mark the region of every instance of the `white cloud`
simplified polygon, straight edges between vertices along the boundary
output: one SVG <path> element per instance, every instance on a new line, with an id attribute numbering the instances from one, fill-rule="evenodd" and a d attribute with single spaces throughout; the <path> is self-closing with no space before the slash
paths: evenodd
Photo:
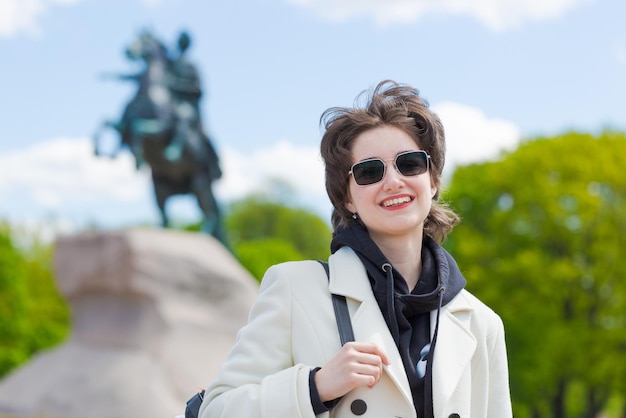
<path id="1" fill-rule="evenodd" d="M 84 139 L 57 138 L 36 144 L 27 148 L 0 153 L 0 194 L 19 193 L 26 194 L 35 204 L 47 209 L 56 209 L 66 203 L 77 202 L 101 202 L 110 199 L 126 201 L 139 199 L 147 194 L 146 189 L 149 185 L 149 172 L 135 172 L 133 158 L 127 153 L 121 153 L 117 159 L 99 158 L 94 155 L 91 141 Z"/>
<path id="2" fill-rule="evenodd" d="M 40 33 L 38 21 L 49 8 L 51 6 L 56 4 L 63 5 L 70 5 L 77 4 L 80 0 L 0 0 L 0 37 L 9 37 L 23 31 L 35 35 Z"/>
<path id="3" fill-rule="evenodd" d="M 273 179 L 281 179 L 292 185 L 300 196 L 327 200 L 324 184 L 324 170 L 318 147 L 298 147 L 285 140 L 283 140 L 255 153 L 245 153 L 229 148 L 223 150 L 220 157 L 224 177 L 216 185 L 216 193 L 221 199 L 230 201 L 238 199 L 257 191 L 261 190 Z"/>
<path id="4" fill-rule="evenodd" d="M 47 208 L 54 209 L 59 207 L 62 201 L 61 196 L 56 192 L 52 190 L 41 188 L 37 188 L 33 190 L 32 195 L 33 200 L 41 206 Z"/>
<path id="5" fill-rule="evenodd" d="M 526 21 L 543 20 L 557 17 L 579 5 L 594 0 L 476 0 L 472 1 L 454 0 L 286 0 L 286 1 L 311 10 L 323 18 L 335 21 L 342 21 L 359 17 L 372 17 L 379 25 L 387 25 L 395 23 L 413 23 L 430 14 L 454 14 L 467 15 L 479 21 L 491 29 L 497 31 L 517 27 Z"/>
<path id="6" fill-rule="evenodd" d="M 5 37 L 11 36 L 21 31 L 25 31 L 31 33 L 37 33 L 37 27 L 36 20 L 43 13 L 45 6 L 41 0 L 5 0 L 0 3 L 0 36 Z"/>
<path id="7" fill-rule="evenodd" d="M 479 109 L 457 103 L 443 102 L 431 107 L 438 114 L 445 128 L 447 149 L 446 172 L 450 172 L 454 166 L 483 161 L 496 158 L 501 151 L 514 149 L 517 145 L 521 135 L 519 129 L 512 123 L 505 120 L 489 118 Z"/>

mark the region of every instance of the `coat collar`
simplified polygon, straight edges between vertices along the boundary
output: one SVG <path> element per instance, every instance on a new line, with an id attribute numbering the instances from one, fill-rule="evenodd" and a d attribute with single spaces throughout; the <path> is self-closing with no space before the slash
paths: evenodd
<path id="1" fill-rule="evenodd" d="M 330 278 L 329 289 L 331 293 L 341 295 L 355 300 L 361 302 L 373 296 L 365 268 L 356 254 L 350 247 L 342 247 L 329 257 L 329 262 Z"/>
<path id="2" fill-rule="evenodd" d="M 385 350 L 391 362 L 386 371 L 406 400 L 412 405 L 412 398 L 408 381 L 400 355 L 374 297 L 366 271 L 358 256 L 348 247 L 342 247 L 329 257 L 330 278 L 329 289 L 331 293 L 345 296 L 350 307 L 355 338 L 361 341 L 372 341 L 381 345 Z M 471 359 L 476 347 L 476 341 L 469 329 L 469 318 L 473 308 L 465 292 L 462 292 L 441 309 L 438 338 L 433 367 L 433 397 L 435 416 L 441 416 L 443 409 L 454 390 L 467 364 Z M 435 330 L 436 310 L 431 315 L 431 330 Z"/>

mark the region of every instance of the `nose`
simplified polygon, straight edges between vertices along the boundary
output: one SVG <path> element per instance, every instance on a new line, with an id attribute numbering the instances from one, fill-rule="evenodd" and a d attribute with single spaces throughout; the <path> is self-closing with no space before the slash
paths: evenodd
<path id="1" fill-rule="evenodd" d="M 387 167 L 383 180 L 383 188 L 386 190 L 396 190 L 400 188 L 404 185 L 404 177 L 399 173 L 394 165 L 390 163 Z"/>

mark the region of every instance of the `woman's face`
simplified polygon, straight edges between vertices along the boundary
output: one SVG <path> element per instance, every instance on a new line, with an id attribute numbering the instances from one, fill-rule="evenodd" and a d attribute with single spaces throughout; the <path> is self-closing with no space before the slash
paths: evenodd
<path id="1" fill-rule="evenodd" d="M 354 141 L 352 151 L 352 164 L 372 158 L 382 159 L 386 166 L 385 174 L 381 181 L 367 185 L 360 185 L 355 182 L 354 176 L 350 174 L 348 200 L 345 205 L 350 212 L 356 213 L 368 229 L 370 235 L 374 241 L 410 235 L 421 239 L 424 222 L 431 208 L 432 198 L 437 190 L 431 183 L 429 172 L 412 176 L 404 176 L 397 171 L 394 162 L 397 155 L 409 151 L 421 150 L 409 134 L 399 128 L 391 126 L 383 126 L 363 132 Z"/>

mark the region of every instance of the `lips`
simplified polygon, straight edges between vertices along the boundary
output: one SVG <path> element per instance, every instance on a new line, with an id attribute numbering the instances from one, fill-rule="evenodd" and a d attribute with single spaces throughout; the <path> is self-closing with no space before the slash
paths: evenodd
<path id="1" fill-rule="evenodd" d="M 412 200 L 412 198 L 408 196 L 404 196 L 402 197 L 401 197 L 385 200 L 382 204 L 383 207 L 393 207 L 402 205 L 408 203 Z"/>

